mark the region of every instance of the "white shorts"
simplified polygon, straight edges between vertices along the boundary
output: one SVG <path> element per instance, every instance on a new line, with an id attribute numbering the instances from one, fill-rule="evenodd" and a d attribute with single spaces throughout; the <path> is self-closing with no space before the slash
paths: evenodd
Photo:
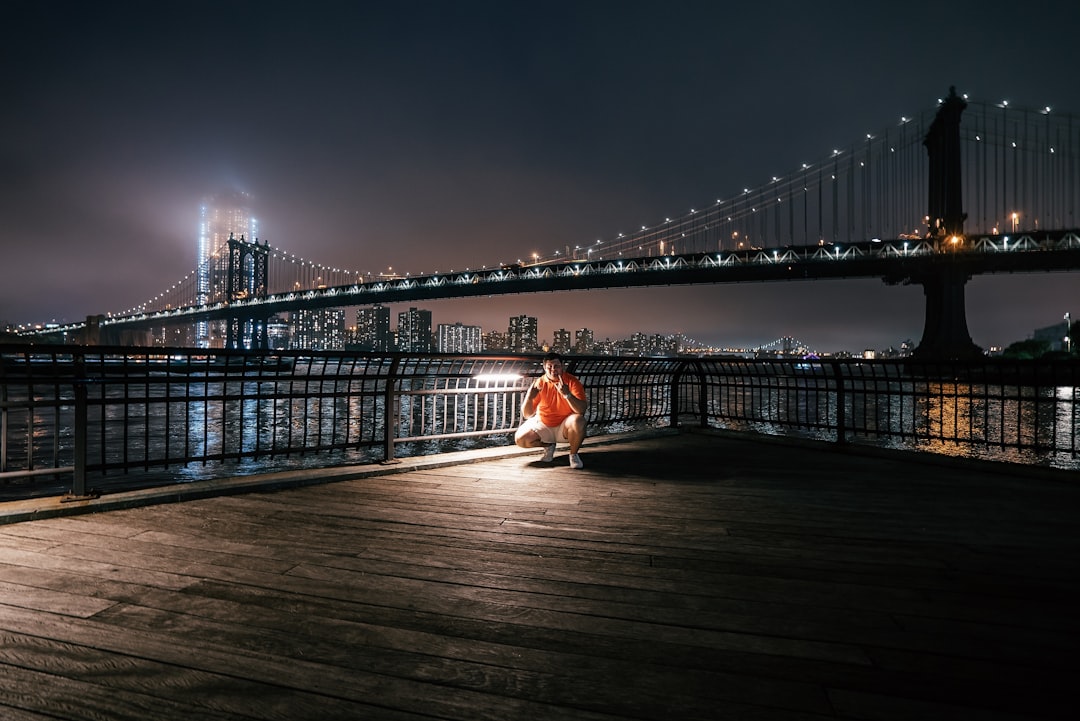
<path id="1" fill-rule="evenodd" d="M 543 443 L 547 444 L 559 442 L 569 442 L 565 432 L 565 421 L 561 424 L 557 426 L 547 426 L 542 423 L 538 414 L 534 414 L 519 427 L 519 433 L 529 430 L 537 432 Z"/>

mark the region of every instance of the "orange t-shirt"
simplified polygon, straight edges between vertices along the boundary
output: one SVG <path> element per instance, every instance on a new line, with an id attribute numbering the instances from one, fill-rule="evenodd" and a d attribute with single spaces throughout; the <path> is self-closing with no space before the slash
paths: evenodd
<path id="1" fill-rule="evenodd" d="M 575 412 L 559 391 L 557 385 L 553 382 L 549 381 L 545 375 L 538 380 L 538 394 L 536 400 L 536 410 L 543 424 L 550 427 L 559 426 L 564 420 Z M 564 372 L 561 377 L 563 382 L 569 389 L 571 394 L 581 400 L 585 399 L 584 387 L 575 376 Z"/>

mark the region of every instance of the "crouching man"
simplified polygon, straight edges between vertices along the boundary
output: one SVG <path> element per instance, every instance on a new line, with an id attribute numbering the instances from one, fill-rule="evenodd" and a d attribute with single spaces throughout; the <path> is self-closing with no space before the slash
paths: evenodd
<path id="1" fill-rule="evenodd" d="M 588 405 L 583 385 L 575 376 L 565 372 L 561 355 L 549 352 L 543 359 L 544 374 L 531 384 L 524 398 L 521 409 L 525 421 L 515 433 L 515 443 L 522 448 L 545 448 L 543 462 L 553 462 L 557 442 L 569 443 L 569 464 L 571 468 L 580 469 L 584 466 L 578 451 L 585 437 L 585 415 Z"/>

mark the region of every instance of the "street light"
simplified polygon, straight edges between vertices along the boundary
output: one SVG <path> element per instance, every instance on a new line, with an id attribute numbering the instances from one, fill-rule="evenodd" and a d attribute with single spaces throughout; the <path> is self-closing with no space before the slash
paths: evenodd
<path id="1" fill-rule="evenodd" d="M 1071 315 L 1069 311 L 1064 314 L 1064 319 L 1066 323 L 1066 334 L 1064 340 L 1066 344 L 1066 348 L 1067 352 L 1071 354 Z"/>

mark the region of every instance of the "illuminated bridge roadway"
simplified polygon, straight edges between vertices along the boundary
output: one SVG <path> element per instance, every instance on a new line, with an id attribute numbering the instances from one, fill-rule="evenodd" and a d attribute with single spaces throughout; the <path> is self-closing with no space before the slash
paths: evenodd
<path id="1" fill-rule="evenodd" d="M 259 320 L 296 310 L 513 294 L 630 287 L 877 277 L 889 284 L 923 284 L 928 301 L 922 348 L 941 345 L 934 340 L 943 335 L 970 345 L 964 312 L 963 285 L 975 274 L 1069 271 L 1080 270 L 1080 229 L 1012 235 L 984 235 L 942 240 L 876 240 L 846 245 L 834 244 L 645 257 L 551 262 L 418 276 L 381 279 L 371 282 L 273 294 L 263 297 L 115 317 L 97 317 L 102 337 L 114 340 L 129 331 L 140 332 L 167 325 L 225 318 Z M 81 332 L 86 323 L 61 327 L 60 332 Z"/>
<path id="2" fill-rule="evenodd" d="M 47 330 L 88 343 L 138 343 L 148 331 L 218 319 L 227 320 L 226 344 L 240 345 L 243 323 L 256 334 L 255 345 L 266 345 L 266 321 L 279 314 L 299 310 L 525 293 L 673 285 L 877 277 L 889 284 L 920 284 L 926 299 L 924 331 L 915 354 L 928 358 L 973 358 L 983 355 L 967 333 L 964 286 L 974 274 L 1080 270 L 1080 234 L 1073 215 L 1080 199 L 1080 121 L 1048 107 L 1022 110 L 1006 103 L 975 102 L 951 89 L 934 110 L 900 122 L 757 187 L 618 237 L 563 255 L 531 256 L 533 262 L 446 273 L 400 277 L 305 277 L 295 258 L 266 244 L 230 238 L 204 267 L 148 303 L 118 314 L 89 316 L 87 323 Z"/>

